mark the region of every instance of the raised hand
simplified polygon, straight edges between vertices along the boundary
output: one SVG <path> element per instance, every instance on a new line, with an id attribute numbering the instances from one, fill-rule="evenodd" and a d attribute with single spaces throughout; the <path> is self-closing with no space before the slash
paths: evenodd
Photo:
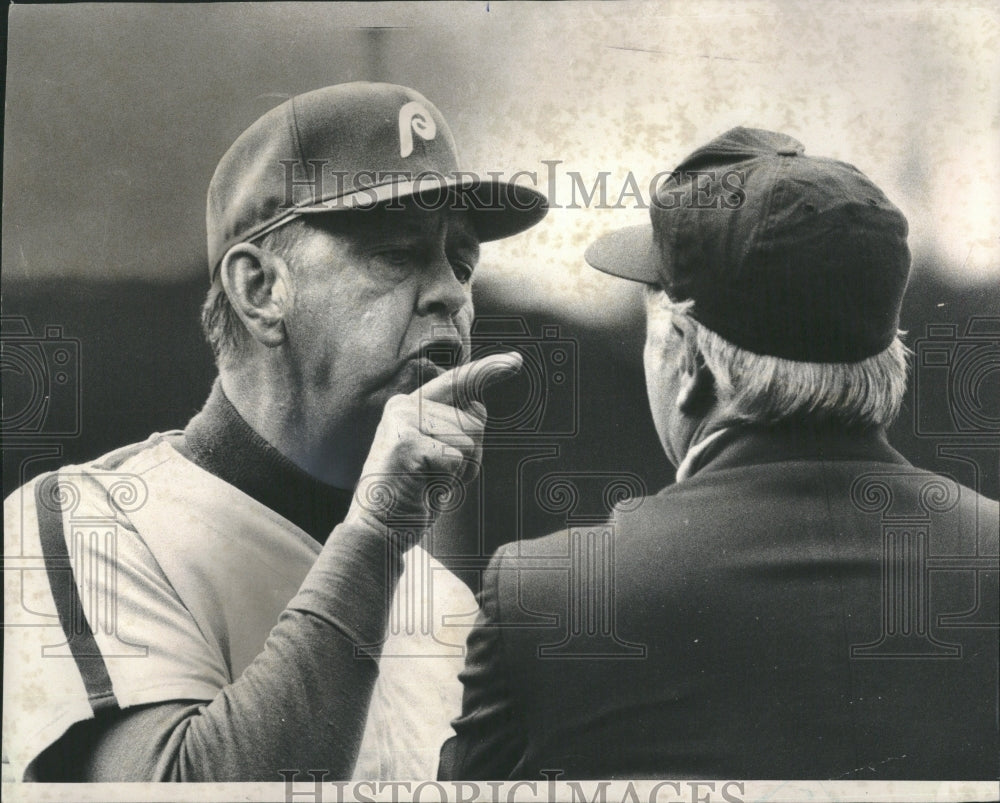
<path id="1" fill-rule="evenodd" d="M 450 483 L 466 482 L 477 476 L 482 456 L 482 439 L 488 412 L 479 397 L 483 389 L 519 372 L 523 358 L 516 352 L 490 355 L 450 370 L 431 380 L 410 394 L 394 396 L 387 402 L 345 523 L 360 523 L 383 530 L 391 521 L 431 521 L 436 512 L 428 495 L 436 484 L 438 492 Z"/>

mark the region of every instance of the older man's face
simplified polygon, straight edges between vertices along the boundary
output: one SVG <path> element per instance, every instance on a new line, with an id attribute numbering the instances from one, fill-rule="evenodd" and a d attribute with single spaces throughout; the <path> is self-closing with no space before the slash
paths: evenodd
<path id="1" fill-rule="evenodd" d="M 451 352 L 451 364 L 468 361 L 470 328 L 473 317 L 471 278 L 479 256 L 478 240 L 466 212 L 450 210 L 423 210 L 409 204 L 406 209 L 349 212 L 350 227 L 328 216 L 305 220 L 306 231 L 291 260 L 292 310 L 285 321 L 292 387 L 287 389 L 303 430 L 321 442 L 332 438 L 327 421 L 349 419 L 358 438 L 370 437 L 386 401 L 394 394 L 407 393 L 442 370 L 427 356 Z"/>

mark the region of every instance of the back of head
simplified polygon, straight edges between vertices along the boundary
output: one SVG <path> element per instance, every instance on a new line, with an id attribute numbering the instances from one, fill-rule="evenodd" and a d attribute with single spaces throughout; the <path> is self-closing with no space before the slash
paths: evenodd
<path id="1" fill-rule="evenodd" d="M 591 265 L 608 273 L 658 286 L 665 294 L 664 302 L 691 319 L 699 348 L 716 381 L 719 399 L 731 419 L 771 424 L 789 418 L 827 419 L 851 426 L 882 426 L 896 415 L 906 386 L 906 351 L 898 337 L 899 313 L 910 265 L 906 219 L 877 186 L 853 166 L 831 159 L 806 156 L 802 145 L 789 136 L 755 129 L 735 128 L 692 153 L 658 186 L 651 210 L 651 225 L 613 232 L 592 245 L 586 255 Z"/>

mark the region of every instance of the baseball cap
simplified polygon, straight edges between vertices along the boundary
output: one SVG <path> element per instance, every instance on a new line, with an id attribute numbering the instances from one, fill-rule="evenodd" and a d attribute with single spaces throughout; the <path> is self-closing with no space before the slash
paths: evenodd
<path id="1" fill-rule="evenodd" d="M 599 270 L 632 280 L 661 285 L 673 301 L 694 301 L 690 314 L 703 325 L 739 347 L 756 353 L 807 362 L 856 362 L 888 348 L 898 331 L 899 313 L 910 264 L 905 217 L 868 178 L 851 165 L 828 158 L 806 156 L 801 142 L 781 133 L 738 127 L 725 133 L 692 153 L 657 187 L 650 208 L 651 224 L 611 232 L 590 245 L 585 255 L 589 264 Z"/>
<path id="2" fill-rule="evenodd" d="M 354 82 L 331 86 L 295 96 L 263 115 L 238 137 L 219 162 L 209 186 L 206 216 L 209 272 L 213 279 L 224 253 L 234 244 L 250 241 L 299 216 L 375 206 L 417 196 L 429 203 L 469 209 L 480 241 L 496 240 L 523 231 L 541 220 L 548 211 L 545 197 L 531 188 L 460 172 L 453 136 L 439 110 L 419 93 L 406 87 L 383 83 Z"/>

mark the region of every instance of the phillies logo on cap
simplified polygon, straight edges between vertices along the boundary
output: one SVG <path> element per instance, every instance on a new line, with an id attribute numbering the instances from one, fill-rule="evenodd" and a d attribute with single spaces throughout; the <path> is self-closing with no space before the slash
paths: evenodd
<path id="1" fill-rule="evenodd" d="M 436 134 L 436 124 L 428 110 L 418 101 L 407 102 L 400 110 L 399 118 L 400 154 L 404 159 L 413 153 L 413 134 L 415 133 L 426 141 L 433 140 Z"/>

